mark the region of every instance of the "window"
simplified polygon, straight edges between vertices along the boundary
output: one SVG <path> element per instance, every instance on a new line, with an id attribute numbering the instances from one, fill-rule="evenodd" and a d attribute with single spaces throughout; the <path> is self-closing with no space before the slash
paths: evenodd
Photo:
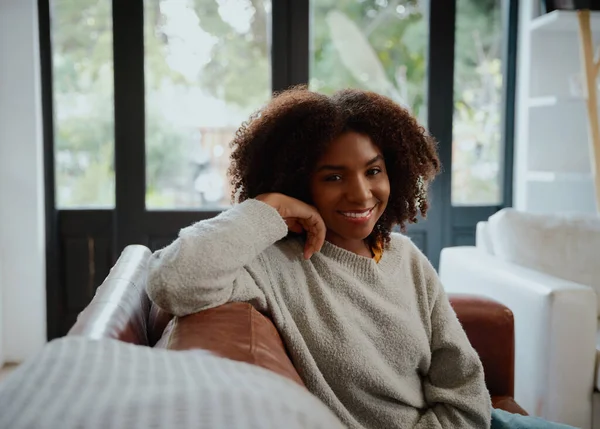
<path id="1" fill-rule="evenodd" d="M 78 1 L 52 0 L 50 4 L 52 49 L 53 95 L 55 118 L 54 130 L 55 154 L 56 198 L 57 208 L 113 208 L 115 199 L 114 150 L 114 103 L 112 35 L 112 13 L 110 0 L 82 0 Z"/>
<path id="2" fill-rule="evenodd" d="M 145 0 L 144 5 L 146 112 L 146 206 L 150 209 L 216 209 L 229 206 L 230 192 L 226 174 L 230 143 L 239 124 L 269 99 L 271 92 L 271 0 Z M 53 59 L 53 94 L 55 118 L 55 159 L 56 197 L 58 208 L 112 208 L 115 200 L 114 149 L 114 104 L 111 0 L 83 1 L 50 0 Z M 427 2 L 415 0 L 310 0 L 310 88 L 328 94 L 345 87 L 368 89 L 387 95 L 407 107 L 426 125 L 427 94 L 426 89 L 428 39 Z M 496 205 L 501 203 L 502 99 L 502 25 L 500 0 L 457 0 L 452 160 L 452 204 L 457 205 Z"/>
<path id="3" fill-rule="evenodd" d="M 517 0 L 471 0 L 39 0 L 42 83 L 53 85 L 42 92 L 44 124 L 53 124 L 54 136 L 43 145 L 54 150 L 55 188 L 47 187 L 49 203 L 55 192 L 56 207 L 47 206 L 48 247 L 49 335 L 53 338 L 68 331 L 83 300 L 81 284 L 92 284 L 107 275 L 112 262 L 128 244 L 143 244 L 154 251 L 173 241 L 183 227 L 216 215 L 231 204 L 227 173 L 231 140 L 241 123 L 270 99 L 272 91 L 303 83 L 325 95 L 349 87 L 376 91 L 407 107 L 438 139 L 443 170 L 434 184 L 428 220 L 408 227 L 406 232 L 436 267 L 443 246 L 474 243 L 476 221 L 486 219 L 502 202 L 499 178 L 510 168 L 502 165 L 501 152 L 512 158 L 510 137 L 506 152 L 502 146 L 501 112 L 507 112 L 506 130 L 513 126 L 511 106 L 502 106 L 501 93 L 507 101 L 513 98 Z M 510 10 L 508 23 L 501 22 L 500 5 Z M 500 44 L 506 36 L 508 57 L 504 64 Z M 506 68 L 508 85 L 503 89 L 502 70 Z"/>
<path id="4" fill-rule="evenodd" d="M 271 97 L 270 28 L 271 24 L 271 0 L 214 0 L 196 1 L 168 0 L 144 2 L 146 113 L 146 207 L 150 209 L 211 209 L 230 205 L 230 191 L 226 174 L 229 161 L 229 144 L 240 124 Z"/>
<path id="5" fill-rule="evenodd" d="M 389 96 L 397 102 L 409 108 L 423 123 L 426 116 L 425 86 L 426 82 L 426 63 L 428 32 L 427 23 L 420 2 L 407 0 L 403 1 L 380 0 L 370 1 L 344 0 L 311 0 L 312 25 L 311 30 L 311 47 L 310 86 L 313 90 L 329 94 L 343 88 L 351 87 L 374 91 Z"/>
<path id="6" fill-rule="evenodd" d="M 503 28 L 501 16 L 501 0 L 457 0 L 455 65 L 452 164 L 452 205 L 497 205 L 501 203 L 501 187 L 500 183 L 502 140 L 502 88 L 503 84 L 502 65 L 502 48 Z"/>

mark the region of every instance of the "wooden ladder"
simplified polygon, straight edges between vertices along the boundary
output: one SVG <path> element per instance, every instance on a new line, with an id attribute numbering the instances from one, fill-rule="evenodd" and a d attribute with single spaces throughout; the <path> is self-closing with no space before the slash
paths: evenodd
<path id="1" fill-rule="evenodd" d="M 591 170 L 594 181 L 596 205 L 597 210 L 600 214 L 600 128 L 598 114 L 598 104 L 597 85 L 596 83 L 600 68 L 600 59 L 595 57 L 590 21 L 590 10 L 578 10 L 579 29 L 581 53 L 585 77 L 587 92 L 587 107 L 590 137 L 590 154 Z"/>

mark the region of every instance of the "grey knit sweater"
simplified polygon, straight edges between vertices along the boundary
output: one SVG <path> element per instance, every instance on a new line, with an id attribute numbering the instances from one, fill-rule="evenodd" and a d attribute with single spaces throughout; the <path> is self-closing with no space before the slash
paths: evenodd
<path id="1" fill-rule="evenodd" d="M 349 428 L 489 428 L 491 419 L 491 401 L 485 386 L 482 365 L 455 316 L 434 270 L 427 260 L 408 238 L 393 233 L 390 249 L 385 251 L 380 262 L 351 253 L 328 242 L 308 262 L 302 258 L 303 242 L 287 237 L 287 226 L 275 209 L 257 200 L 248 200 L 209 220 L 202 221 L 181 230 L 179 238 L 170 245 L 152 254 L 147 288 L 150 298 L 161 308 L 179 316 L 193 313 L 232 301 L 250 302 L 260 311 L 270 315 L 282 336 L 294 364 L 309 390 L 331 408 Z"/>

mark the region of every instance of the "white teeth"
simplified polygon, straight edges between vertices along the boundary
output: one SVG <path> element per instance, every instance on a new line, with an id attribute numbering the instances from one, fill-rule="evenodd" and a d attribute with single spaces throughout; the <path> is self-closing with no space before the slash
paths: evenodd
<path id="1" fill-rule="evenodd" d="M 348 217 L 357 218 L 362 218 L 366 217 L 370 214 L 371 210 L 367 210 L 367 211 L 360 213 L 356 213 L 342 212 L 343 215 Z"/>

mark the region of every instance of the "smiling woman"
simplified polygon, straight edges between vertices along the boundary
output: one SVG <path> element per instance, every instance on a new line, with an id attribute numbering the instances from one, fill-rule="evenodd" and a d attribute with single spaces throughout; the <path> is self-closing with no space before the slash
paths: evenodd
<path id="1" fill-rule="evenodd" d="M 54 237 L 48 250 L 48 330 L 50 339 L 65 334 L 110 269 L 110 263 L 127 244 L 140 243 L 155 251 L 175 239 L 180 229 L 194 221 L 211 218 L 230 206 L 231 185 L 226 176 L 230 153 L 229 144 L 241 122 L 271 100 L 271 95 L 300 83 L 328 96 L 343 88 L 370 90 L 385 95 L 410 111 L 440 143 L 440 157 L 445 169 L 434 184 L 427 221 L 408 226 L 406 232 L 436 267 L 443 246 L 474 243 L 475 221 L 486 219 L 495 207 L 476 208 L 477 213 L 451 207 L 453 162 L 450 146 L 459 137 L 452 125 L 456 94 L 476 93 L 478 80 L 464 74 L 479 64 L 463 52 L 479 53 L 479 45 L 473 43 L 473 28 L 493 28 L 494 41 L 501 28 L 488 22 L 501 22 L 488 6 L 497 0 L 309 0 L 151 0 L 124 2 L 105 0 L 39 0 L 40 36 L 45 142 L 48 177 L 45 193 L 48 237 Z M 418 218 L 426 195 L 417 191 L 406 197 L 415 204 L 402 206 L 405 225 Z M 397 165 L 372 134 L 372 144 L 382 149 L 392 190 L 395 171 L 406 171 L 401 163 Z M 516 53 L 516 15 L 511 15 L 512 26 L 502 28 L 502 40 L 513 40 Z M 283 153 L 283 165 L 294 175 L 298 166 L 307 181 L 310 175 Z M 403 178 L 406 183 L 426 188 L 415 175 Z M 483 37 L 483 52 L 498 54 Z M 467 93 L 457 86 L 461 82 L 469 82 Z M 484 189 L 468 183 L 460 189 Z M 508 184 L 513 174 L 506 174 L 503 183 Z M 504 62 L 510 73 L 515 63 Z M 308 132 L 313 124 L 302 124 Z M 284 182 L 273 182 L 283 190 Z M 322 129 L 330 127 L 325 118 Z M 301 140 L 303 130 L 293 139 Z"/>
<path id="2" fill-rule="evenodd" d="M 428 209 L 427 188 L 439 170 L 435 142 L 409 112 L 388 98 L 374 93 L 357 90 L 342 90 L 330 97 L 299 88 L 282 93 L 240 128 L 233 143 L 231 174 L 233 192 L 240 202 L 268 192 L 278 192 L 323 209 L 322 216 L 332 235 L 346 229 L 348 221 L 340 218 L 340 211 L 376 209 L 362 232 L 351 233 L 352 238 L 365 233 L 361 240 L 366 239 L 370 247 L 387 243 L 394 224 L 404 228 L 407 224 L 416 222 L 418 215 L 426 215 Z"/>
<path id="3" fill-rule="evenodd" d="M 380 149 L 374 144 L 369 136 L 350 131 L 343 134 L 332 141 L 318 163 L 310 184 L 312 201 L 322 217 L 327 227 L 326 239 L 336 245 L 364 256 L 371 257 L 372 251 L 369 246 L 364 246 L 364 241 L 371 233 L 386 209 L 390 192 L 390 185 L 385 166 L 385 162 Z"/>
<path id="4" fill-rule="evenodd" d="M 240 203 L 212 219 L 198 222 L 183 229 L 174 242 L 153 254 L 149 261 L 147 292 L 154 304 L 179 317 L 230 302 L 250 302 L 258 311 L 271 315 L 307 388 L 329 406 L 347 427 L 371 429 L 450 427 L 464 429 L 489 427 L 491 406 L 480 361 L 457 320 L 432 266 L 409 238 L 391 231 L 395 225 L 404 226 L 427 212 L 427 187 L 440 168 L 434 141 L 407 110 L 385 96 L 359 90 L 344 90 L 328 96 L 300 88 L 282 92 L 240 127 L 232 144 L 231 186 Z"/>

